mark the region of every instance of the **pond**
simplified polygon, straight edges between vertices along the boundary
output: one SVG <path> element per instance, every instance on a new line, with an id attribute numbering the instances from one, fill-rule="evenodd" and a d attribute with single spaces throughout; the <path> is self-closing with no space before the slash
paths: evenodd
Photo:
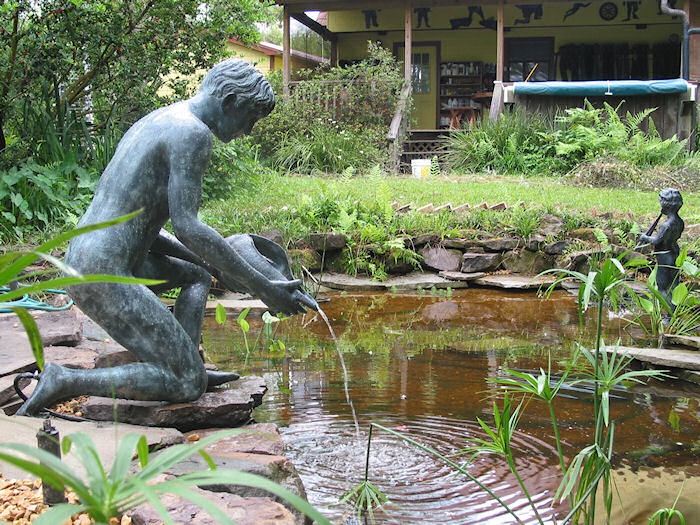
<path id="1" fill-rule="evenodd" d="M 491 379 L 503 376 L 505 368 L 523 371 L 538 371 L 540 367 L 563 370 L 579 343 L 592 344 L 592 333 L 581 333 L 575 300 L 568 293 L 558 291 L 547 301 L 531 293 L 471 289 L 445 293 L 337 293 L 322 305 L 336 333 L 347 373 L 323 321 L 311 313 L 281 322 L 273 339 L 283 341 L 284 349 L 256 346 L 247 353 L 235 317 L 222 326 L 207 318 L 204 339 L 208 357 L 222 369 L 265 376 L 270 389 L 254 419 L 278 424 L 291 459 L 301 474 L 310 501 L 332 519 L 340 521 L 349 511 L 348 505 L 339 505 L 340 496 L 363 480 L 369 422 L 375 422 L 403 433 L 447 455 L 458 454 L 469 440 L 486 437 L 476 418 L 493 425 Z M 670 507 L 682 480 L 700 474 L 700 391 L 689 383 L 668 382 L 620 386 L 611 396 L 611 416 L 617 421 L 614 460 L 628 523 L 643 523 L 658 506 Z M 507 524 L 515 520 L 474 484 L 428 454 L 384 432 L 374 430 L 370 458 L 370 481 L 390 498 L 380 522 L 391 523 Z M 526 407 L 513 445 L 519 470 L 544 518 L 563 517 L 568 508 L 553 501 L 560 475 L 547 406 L 532 400 Z M 570 458 L 592 441 L 592 385 L 581 383 L 563 389 L 555 405 L 566 456 Z M 471 474 L 490 487 L 528 523 L 536 519 L 501 457 L 479 455 L 468 468 Z M 630 339 L 620 322 L 613 318 L 606 322 L 604 335 L 607 342 Z M 259 318 L 248 317 L 252 327 L 248 337 L 251 347 L 263 324 Z M 595 311 L 586 312 L 583 326 L 594 327 Z M 635 495 L 640 482 L 646 482 L 644 497 Z M 689 481 L 683 492 L 689 495 L 696 489 Z M 457 462 L 467 461 L 465 456 L 455 456 Z"/>

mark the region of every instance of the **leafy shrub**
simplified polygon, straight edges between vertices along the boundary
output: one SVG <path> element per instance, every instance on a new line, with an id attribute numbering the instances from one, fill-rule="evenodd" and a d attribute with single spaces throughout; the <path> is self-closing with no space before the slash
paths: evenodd
<path id="1" fill-rule="evenodd" d="M 330 173 L 341 173 L 350 168 L 382 162 L 383 150 L 378 146 L 381 140 L 380 133 L 371 128 L 361 129 L 344 128 L 334 120 L 318 118 L 306 132 L 298 133 L 288 138 L 273 155 L 275 165 L 290 171 L 305 173 L 323 172 Z"/>
<path id="2" fill-rule="evenodd" d="M 390 52 L 371 42 L 368 49 L 368 58 L 348 67 L 301 73 L 303 79 L 295 84 L 288 99 L 281 97 L 282 83 L 278 71 L 267 77 L 278 96 L 276 108 L 270 115 L 257 123 L 252 132 L 254 142 L 260 146 L 261 155 L 288 169 L 304 172 L 318 171 L 339 173 L 350 167 L 359 167 L 380 162 L 388 158 L 385 139 L 403 83 L 403 74 L 400 66 Z"/>
<path id="3" fill-rule="evenodd" d="M 259 160 L 259 148 L 251 142 L 249 138 L 243 137 L 228 143 L 223 143 L 217 140 L 214 143 L 211 160 L 203 179 L 202 192 L 204 200 L 218 199 L 227 197 L 231 192 L 246 189 L 254 189 L 266 170 L 265 166 Z"/>
<path id="4" fill-rule="evenodd" d="M 448 163 L 453 170 L 470 172 L 491 171 L 514 174 L 527 173 L 547 173 L 556 170 L 558 160 L 554 153 L 554 146 L 550 131 L 543 117 L 536 115 L 526 115 L 524 111 L 517 108 L 513 111 L 503 113 L 496 121 L 486 120 L 477 123 L 472 129 L 459 131 L 451 135 L 448 141 Z"/>
<path id="5" fill-rule="evenodd" d="M 697 173 L 700 168 L 700 154 L 686 152 L 686 141 L 673 138 L 663 140 L 650 117 L 656 108 L 650 108 L 634 115 L 627 112 L 623 119 L 619 114 L 620 106 L 614 108 L 607 103 L 601 108 L 594 108 L 587 100 L 583 108 L 570 108 L 555 117 L 555 126 L 549 126 L 542 115 L 526 115 L 521 109 L 504 113 L 495 121 L 482 121 L 470 130 L 454 133 L 448 141 L 448 162 L 453 170 L 470 172 L 491 171 L 507 174 L 572 174 L 575 180 L 586 184 L 628 187 L 644 185 L 646 189 L 655 189 L 675 180 L 674 186 L 694 190 L 697 185 Z M 651 181 L 648 175 L 653 170 Z"/>
<path id="6" fill-rule="evenodd" d="M 564 114 L 557 117 L 557 122 L 562 127 L 553 134 L 556 141 L 556 154 L 561 157 L 568 171 L 580 162 L 595 159 L 602 156 L 609 156 L 627 162 L 636 167 L 649 167 L 663 164 L 682 165 L 688 160 L 685 151 L 685 140 L 677 140 L 675 136 L 669 139 L 663 140 L 656 129 L 650 116 L 657 108 L 648 108 L 635 115 L 627 112 L 623 121 L 618 112 L 623 102 L 616 109 L 605 102 L 603 108 L 596 109 L 586 100 L 585 107 L 566 109 Z M 641 127 L 646 120 L 648 131 L 644 132 Z"/>
<path id="7" fill-rule="evenodd" d="M 67 224 L 75 224 L 83 210 L 87 207 L 98 178 L 95 173 L 87 170 L 70 161 L 43 166 L 30 161 L 0 173 L 0 239 L 4 242 L 11 240 L 22 240 L 27 234 L 52 227 L 59 228 Z"/>

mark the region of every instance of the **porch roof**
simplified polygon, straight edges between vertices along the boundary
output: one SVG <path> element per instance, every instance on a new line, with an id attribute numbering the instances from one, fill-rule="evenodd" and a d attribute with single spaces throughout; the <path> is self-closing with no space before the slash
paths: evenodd
<path id="1" fill-rule="evenodd" d="M 323 11 L 344 10 L 375 9 L 379 6 L 376 0 L 275 0 L 275 4 L 287 6 L 293 12 L 317 10 Z M 382 0 L 380 8 L 430 7 L 445 7 L 464 6 L 475 5 L 474 0 Z M 496 5 L 503 4 L 508 5 L 522 4 L 524 0 L 479 0 L 478 5 Z M 560 2 L 571 3 L 571 0 L 548 0 L 544 3 L 558 3 Z"/>

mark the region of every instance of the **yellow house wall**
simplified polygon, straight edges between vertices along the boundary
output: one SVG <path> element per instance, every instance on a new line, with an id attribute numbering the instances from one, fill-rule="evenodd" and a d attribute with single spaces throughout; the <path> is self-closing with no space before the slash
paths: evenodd
<path id="1" fill-rule="evenodd" d="M 248 62 L 261 72 L 264 75 L 270 72 L 270 57 L 264 53 L 250 48 L 229 42 L 227 45 L 227 49 L 231 56 L 234 56 L 242 59 Z"/>
<path id="2" fill-rule="evenodd" d="M 563 21 L 564 14 L 574 3 L 543 4 L 543 17 L 539 20 L 531 19 L 529 24 L 514 24 L 517 19 L 523 20 L 523 11 L 512 5 L 504 6 L 505 38 L 542 37 L 554 37 L 554 51 L 564 44 L 625 43 L 629 44 L 666 42 L 680 37 L 681 27 L 680 22 L 665 15 L 657 15 L 657 2 L 646 0 L 640 3 L 637 13 L 638 18 L 625 22 L 627 8 L 620 2 L 614 2 L 618 9 L 618 15 L 608 23 L 600 18 L 599 11 L 603 2 L 592 2 L 589 7 L 581 9 Z M 468 17 L 468 7 L 431 8 L 429 19 L 431 29 L 417 28 L 417 15 L 413 16 L 414 23 L 413 42 L 428 41 L 439 41 L 441 45 L 441 61 L 473 61 L 496 62 L 496 31 L 484 28 L 479 23 L 481 17 L 475 14 L 469 27 L 452 30 L 450 20 Z M 386 9 L 377 11 L 378 28 L 365 29 L 365 15 L 360 11 L 333 11 L 329 13 L 328 28 L 339 35 L 339 59 L 344 60 L 356 60 L 366 56 L 367 40 L 381 41 L 386 48 L 393 49 L 394 43 L 404 41 L 403 25 L 404 13 L 403 9 Z M 483 6 L 483 14 L 486 19 L 498 17 L 496 6 Z M 645 29 L 637 29 L 637 24 L 646 24 Z"/>

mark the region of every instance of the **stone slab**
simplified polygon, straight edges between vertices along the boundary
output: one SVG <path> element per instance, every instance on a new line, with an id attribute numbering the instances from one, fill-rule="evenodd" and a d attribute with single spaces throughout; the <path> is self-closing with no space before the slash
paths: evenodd
<path id="1" fill-rule="evenodd" d="M 517 290 L 527 290 L 538 289 L 543 286 L 547 287 L 555 282 L 555 278 L 535 278 L 531 276 L 516 274 L 507 274 L 505 275 L 490 275 L 474 280 L 472 284 L 483 286 Z"/>
<path id="2" fill-rule="evenodd" d="M 184 438 L 182 433 L 173 429 L 164 429 L 130 425 L 120 422 L 116 424 L 112 422 L 73 422 L 60 419 L 52 418 L 52 423 L 58 430 L 61 437 L 80 432 L 85 433 L 92 438 L 105 468 L 109 468 L 113 463 L 119 441 L 127 434 L 144 434 L 151 449 L 160 448 L 183 442 Z M 17 442 L 34 445 L 36 441 L 35 435 L 43 423 L 43 419 L 37 418 L 14 416 L 10 417 L 0 415 L 0 442 Z M 0 470 L 6 478 L 27 478 L 33 477 L 6 463 L 0 462 Z M 83 476 L 82 467 L 74 454 L 72 453 L 64 458 L 65 463 Z"/>
<path id="3" fill-rule="evenodd" d="M 222 450 L 226 450 L 231 452 L 280 456 L 284 455 L 285 447 L 279 432 L 277 426 L 271 423 L 256 423 L 247 425 L 243 428 L 244 432 L 238 433 L 219 440 L 205 449 L 207 452 L 215 454 Z M 221 431 L 221 429 L 207 429 L 203 430 L 191 431 L 186 434 L 186 439 L 193 439 L 196 437 L 203 439 L 213 434 Z"/>
<path id="4" fill-rule="evenodd" d="M 112 421 L 116 417 L 118 421 L 139 425 L 175 428 L 182 431 L 215 427 L 235 427 L 245 424 L 250 420 L 253 409 L 261 404 L 263 396 L 267 389 L 263 378 L 255 376 L 245 376 L 238 380 L 230 383 L 230 388 L 205 393 L 195 402 L 171 404 L 163 402 L 125 400 L 92 396 L 80 406 L 85 418 L 97 421 Z"/>
<path id="5" fill-rule="evenodd" d="M 679 373 L 679 378 L 692 383 L 700 385 L 700 371 L 684 370 Z"/>
<path id="6" fill-rule="evenodd" d="M 664 338 L 665 342 L 670 343 L 668 344 L 678 345 L 698 350 L 700 350 L 700 337 L 685 336 L 677 335 L 665 335 Z"/>
<path id="7" fill-rule="evenodd" d="M 79 369 L 91 369 L 95 367 L 95 362 L 98 355 L 95 350 L 87 347 L 59 346 L 48 346 L 44 348 L 44 356 L 46 362 L 52 362 L 68 368 Z"/>
<path id="8" fill-rule="evenodd" d="M 451 271 L 443 271 L 438 273 L 439 276 L 449 280 L 460 281 L 465 281 L 467 282 L 475 280 L 485 276 L 487 274 L 483 272 L 466 273 Z"/>
<path id="9" fill-rule="evenodd" d="M 218 469 L 234 470 L 246 472 L 267 478 L 306 500 L 306 493 L 302 482 L 294 465 L 284 456 L 245 453 L 227 450 L 223 447 L 215 450 L 206 449 Z M 248 487 L 232 483 L 219 483 L 207 485 L 207 490 L 235 494 L 245 498 L 269 497 L 270 493 L 262 489 L 254 487 Z M 180 476 L 209 469 L 208 465 L 200 454 L 190 456 L 172 467 L 165 472 L 166 475 Z M 295 522 L 300 525 L 305 523 L 304 518 L 297 510 L 288 507 L 295 516 Z M 272 497 L 284 505 L 285 501 Z"/>
<path id="10" fill-rule="evenodd" d="M 218 493 L 196 488 L 190 489 L 204 498 L 211 501 L 238 525 L 294 525 L 297 521 L 292 513 L 280 504 L 267 497 L 247 498 L 223 492 Z M 169 513 L 174 522 L 179 524 L 202 525 L 218 525 L 219 522 L 193 503 L 171 494 L 165 494 L 159 498 L 161 503 Z M 130 517 L 132 525 L 160 525 L 164 522 L 156 510 L 148 504 L 144 504 L 126 513 Z"/>
<path id="11" fill-rule="evenodd" d="M 206 315 L 214 315 L 216 310 L 217 304 L 221 304 L 228 314 L 237 314 L 249 307 L 251 308 L 249 315 L 261 315 L 269 309 L 261 300 L 251 299 L 246 300 L 236 299 L 232 300 L 216 300 L 207 302 L 205 311 Z"/>
<path id="12" fill-rule="evenodd" d="M 37 366 L 26 334 L 20 323 L 19 327 L 15 328 L 3 326 L 0 330 L 0 376 L 2 376 L 37 370 Z"/>
<path id="13" fill-rule="evenodd" d="M 35 320 L 44 345 L 72 345 L 76 344 L 81 340 L 82 332 L 80 321 L 79 322 L 77 309 L 72 308 L 64 311 L 51 311 L 29 310 Z M 14 312 L 6 314 L 0 314 L 0 337 L 6 333 L 13 333 L 19 331 L 25 331 Z"/>
<path id="14" fill-rule="evenodd" d="M 406 290 L 429 289 L 433 287 L 438 289 L 455 288 L 464 288 L 468 287 L 468 283 L 446 279 L 436 274 L 416 272 L 408 275 L 392 277 L 383 282 L 377 281 L 362 277 L 354 277 L 342 274 L 329 273 L 318 277 L 324 286 L 335 289 L 351 291 L 368 291 L 389 290 L 393 289 L 400 290 Z"/>
<path id="15" fill-rule="evenodd" d="M 669 349 L 647 348 L 642 348 L 619 346 L 617 351 L 619 355 L 624 355 L 632 357 L 640 361 L 664 368 L 676 368 L 690 370 L 700 371 L 700 353 L 693 350 Z M 608 353 L 613 353 L 616 347 L 614 346 L 607 346 L 602 349 Z"/>

